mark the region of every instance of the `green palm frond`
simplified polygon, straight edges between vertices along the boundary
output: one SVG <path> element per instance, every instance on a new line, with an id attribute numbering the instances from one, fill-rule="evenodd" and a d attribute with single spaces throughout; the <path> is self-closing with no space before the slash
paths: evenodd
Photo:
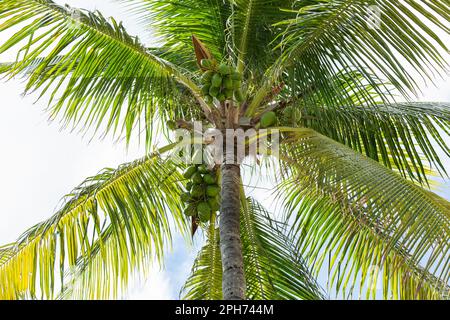
<path id="1" fill-rule="evenodd" d="M 242 210 L 241 234 L 244 256 L 244 264 L 247 288 L 247 297 L 251 299 L 299 300 L 319 300 L 325 298 L 325 294 L 310 274 L 301 256 L 297 253 L 295 244 L 287 234 L 285 225 L 271 218 L 268 212 L 261 205 L 251 198 L 244 199 L 241 206 Z"/>
<path id="2" fill-rule="evenodd" d="M 14 244 L 8 244 L 10 245 L 5 245 L 1 247 L 0 248 L 0 265 L 1 265 L 9 259 L 10 259 L 13 254 L 14 250 Z"/>
<path id="3" fill-rule="evenodd" d="M 350 276 L 362 275 L 366 281 L 368 267 L 373 265 L 383 269 L 385 261 L 394 262 L 389 270 L 392 283 L 385 283 L 385 296 L 403 297 L 420 293 L 427 297 L 436 297 L 436 292 L 429 290 L 425 292 L 406 290 L 408 285 L 417 284 L 429 278 L 429 274 L 439 282 L 447 285 L 450 277 L 450 267 L 448 263 L 450 220 L 449 203 L 428 191 L 417 186 L 376 162 L 310 129 L 280 128 L 286 136 L 280 151 L 280 155 L 285 173 L 289 178 L 282 184 L 283 195 L 289 212 L 300 221 L 297 230 L 305 240 L 299 244 L 302 253 L 311 252 L 315 264 L 320 250 L 336 250 L 338 256 L 333 256 L 332 266 L 336 267 L 341 276 L 345 270 Z M 327 199 L 326 205 L 319 206 L 320 215 L 309 215 L 307 221 L 301 218 L 301 213 L 310 211 L 304 210 L 296 217 L 297 207 L 303 204 L 306 208 L 313 207 L 314 200 Z M 397 278 L 400 268 L 406 268 L 402 278 Z M 419 289 L 434 288 L 430 281 Z M 342 277 L 338 277 L 337 287 L 342 286 Z"/>
<path id="4" fill-rule="evenodd" d="M 227 20 L 231 11 L 230 3 L 228 1 L 214 0 L 199 1 L 193 0 L 165 0 L 159 1 L 143 0 L 139 1 L 131 0 L 117 0 L 128 4 L 134 14 L 145 22 L 154 33 L 161 48 L 166 52 L 162 55 L 171 61 L 177 61 L 179 65 L 194 71 L 198 69 L 193 55 L 194 51 L 191 36 L 196 35 L 209 49 L 216 59 L 221 60 L 227 48 Z"/>
<path id="5" fill-rule="evenodd" d="M 62 277 L 68 269 L 71 274 L 86 270 L 81 280 L 86 285 L 75 287 L 77 296 L 103 298 L 113 296 L 126 285 L 129 273 L 140 267 L 145 267 L 145 261 L 151 256 L 160 261 L 163 254 L 164 246 L 170 243 L 173 226 L 187 235 L 188 228 L 180 209 L 179 193 L 181 193 L 180 176 L 175 165 L 170 160 L 163 160 L 156 154 L 131 163 L 120 166 L 117 170 L 106 169 L 94 177 L 89 178 L 66 197 L 64 205 L 53 217 L 29 229 L 6 253 L 0 252 L 0 298 L 13 299 L 21 295 L 35 296 L 39 289 L 45 297 L 51 298 L 54 294 L 57 274 Z M 17 277 L 17 270 L 21 271 L 22 277 Z M 64 289 L 64 278 L 61 284 Z"/>
<path id="6" fill-rule="evenodd" d="M 222 290 L 222 264 L 220 248 L 219 230 L 216 224 L 216 217 L 214 214 L 206 233 L 206 244 L 201 248 L 193 265 L 192 270 L 181 291 L 182 299 L 193 300 L 219 300 L 223 299 Z"/>
<path id="7" fill-rule="evenodd" d="M 312 128 L 318 132 L 350 147 L 383 164 L 391 169 L 396 168 L 403 176 L 424 184 L 428 180 L 427 176 L 431 169 L 439 171 L 443 175 L 447 173 L 445 167 L 439 156 L 438 149 L 444 152 L 445 156 L 450 156 L 450 150 L 446 140 L 450 132 L 450 105 L 446 103 L 431 103 L 400 103 L 387 105 L 363 106 L 350 106 L 335 108 L 316 107 L 312 105 L 297 106 L 301 113 L 301 118 L 298 125 L 304 127 Z"/>
<path id="8" fill-rule="evenodd" d="M 147 275 L 148 270 L 151 266 L 152 261 L 155 257 L 151 255 L 151 251 L 140 246 L 132 250 L 122 242 L 118 233 L 114 232 L 114 225 L 109 225 L 102 231 L 100 236 L 92 243 L 89 254 L 80 256 L 73 267 L 66 271 L 61 280 L 62 286 L 57 297 L 58 300 L 71 299 L 108 299 L 112 297 L 118 297 L 120 292 L 126 290 L 130 275 L 137 270 L 142 271 Z M 121 228 L 126 228 L 122 220 L 120 223 Z M 146 244 L 151 247 L 151 243 Z"/>
<path id="9" fill-rule="evenodd" d="M 290 9 L 294 0 L 275 0 L 225 1 L 217 0 L 199 1 L 191 0 L 159 1 L 143 0 L 139 1 L 129 0 L 117 0 L 127 3 L 138 17 L 146 21 L 147 25 L 157 33 L 161 42 L 161 47 L 166 48 L 168 60 L 172 61 L 175 54 L 182 65 L 194 67 L 192 56 L 192 44 L 189 37 L 194 34 L 203 41 L 219 61 L 226 53 L 236 61 L 241 72 L 245 67 L 257 73 L 260 78 L 262 74 L 259 69 L 264 70 L 272 64 L 281 53 L 272 49 L 276 46 L 273 42 L 279 28 L 272 26 L 276 23 L 286 19 L 295 17 L 295 13 L 282 9 L 286 7 Z"/>
<path id="10" fill-rule="evenodd" d="M 332 108 L 337 106 L 338 100 L 343 105 L 370 105 L 374 103 L 382 103 L 386 96 L 392 95 L 393 87 L 387 82 L 383 82 L 375 75 L 371 74 L 368 70 L 361 72 L 356 69 L 342 70 L 331 76 L 327 77 L 311 82 L 308 90 L 304 91 L 301 84 L 298 84 L 295 77 L 289 77 L 287 84 L 292 89 L 288 91 L 289 95 L 284 99 L 290 101 L 297 101 L 305 105 L 318 106 Z M 370 81 L 365 80 L 369 77 Z"/>
<path id="11" fill-rule="evenodd" d="M 280 22 L 276 25 L 281 29 L 278 37 L 282 39 L 278 47 L 284 52 L 267 74 L 267 79 L 248 109 L 249 114 L 255 111 L 273 87 L 275 81 L 282 81 L 287 75 L 296 82 L 296 91 L 292 94 L 297 95 L 307 91 L 321 79 L 329 78 L 343 70 L 357 70 L 366 76 L 366 80 L 370 82 L 373 74 L 386 79 L 401 93 L 406 96 L 416 92 L 418 85 L 413 78 L 417 74 L 430 78 L 443 69 L 448 68 L 444 54 L 448 53 L 447 47 L 431 28 L 435 27 L 449 33 L 450 29 L 445 22 L 450 20 L 450 4 L 446 0 L 430 1 L 407 0 L 403 2 L 379 0 L 346 0 L 328 1 L 315 0 L 296 2 L 292 10 L 297 14 L 295 18 Z M 370 25 L 369 7 L 379 11 L 381 16 L 379 25 Z M 342 105 L 338 96 L 333 98 L 333 88 L 327 88 L 325 81 L 323 90 L 328 90 L 329 104 Z M 389 97 L 379 92 L 388 102 Z M 411 73 L 411 69 L 416 71 Z"/>
<path id="12" fill-rule="evenodd" d="M 284 226 L 270 217 L 268 212 L 258 203 L 254 199 L 242 197 L 241 206 L 241 232 L 244 260 L 244 269 L 247 287 L 246 292 L 247 298 L 252 300 L 263 299 L 324 299 L 325 295 L 309 272 L 300 256 L 296 253 L 294 243 L 288 236 Z M 207 235 L 207 243 L 201 250 L 195 262 L 192 272 L 183 289 L 182 293 L 184 299 L 222 299 L 222 267 L 220 253 L 219 229 L 214 225 L 210 225 Z"/>
<path id="13" fill-rule="evenodd" d="M 58 71 L 57 72 L 58 68 L 55 68 L 57 63 L 60 63 L 63 58 L 64 57 L 58 56 L 53 59 L 53 60 L 46 63 L 45 69 L 40 72 L 44 74 L 49 78 L 53 76 L 57 78 L 60 74 L 60 72 L 64 72 L 68 70 L 68 68 Z M 39 57 L 34 60 L 29 62 L 27 66 L 20 70 L 20 75 L 24 78 L 34 75 L 32 74 L 39 69 L 45 60 L 45 57 Z M 7 78 L 12 69 L 16 66 L 16 62 L 4 62 L 0 64 L 0 74 L 2 74 L 3 78 Z M 17 74 L 13 76 L 17 76 Z"/>
<path id="14" fill-rule="evenodd" d="M 65 125 L 71 124 L 117 134 L 124 134 L 129 139 L 133 128 L 140 126 L 145 132 L 149 144 L 152 136 L 152 119 L 159 112 L 163 118 L 174 110 L 184 107 L 179 100 L 186 94 L 195 97 L 204 107 L 204 103 L 199 94 L 199 89 L 192 81 L 188 72 L 177 67 L 146 49 L 137 38 L 129 35 L 123 26 L 112 18 L 108 20 L 99 13 L 59 6 L 49 0 L 7 0 L 0 3 L 0 32 L 16 27 L 22 28 L 0 46 L 0 53 L 15 49 L 18 53 L 16 62 L 1 70 L 11 77 L 22 72 L 32 71 L 27 74 L 26 92 L 40 90 L 40 98 L 48 92 L 51 117 L 62 116 Z M 185 93 L 180 92 L 179 86 L 186 88 Z"/>
<path id="15" fill-rule="evenodd" d="M 272 0 L 235 0 L 234 5 L 233 12 L 230 18 L 234 37 L 234 45 L 236 49 L 236 55 L 238 59 L 238 69 L 241 73 L 246 66 L 253 70 L 256 66 L 263 70 L 276 60 L 276 55 L 281 53 L 273 50 L 274 46 L 272 43 L 276 35 L 276 30 L 272 24 L 294 16 L 290 12 L 280 10 L 285 5 L 290 5 L 293 1 L 280 0 L 276 1 Z"/>
<path id="16" fill-rule="evenodd" d="M 365 218 L 361 208 L 351 202 L 335 201 L 328 196 L 318 196 L 309 190 L 290 190 L 288 210 L 295 221 L 291 229 L 295 235 L 299 252 L 306 257 L 315 275 L 326 272 L 328 279 L 328 285 L 330 290 L 335 292 L 336 296 L 343 298 L 361 298 L 365 299 L 376 298 L 409 300 L 414 299 L 450 299 L 450 286 L 414 262 L 406 249 L 396 245 L 390 245 L 389 235 L 383 234 L 381 228 L 370 224 Z"/>

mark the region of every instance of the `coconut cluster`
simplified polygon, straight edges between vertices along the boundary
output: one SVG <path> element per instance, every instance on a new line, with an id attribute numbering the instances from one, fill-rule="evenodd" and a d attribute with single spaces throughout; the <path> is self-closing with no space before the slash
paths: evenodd
<path id="1" fill-rule="evenodd" d="M 218 211 L 220 207 L 219 200 L 220 188 L 217 183 L 217 175 L 205 165 L 201 164 L 202 165 L 195 165 L 191 166 L 185 171 L 184 176 L 188 181 L 185 186 L 186 192 L 181 195 L 181 199 L 185 204 L 185 209 L 184 211 L 185 215 L 198 218 L 202 222 L 207 223 L 211 218 L 211 214 Z"/>
<path id="2" fill-rule="evenodd" d="M 201 62 L 202 69 L 206 69 L 202 77 L 202 92 L 205 98 L 208 103 L 212 102 L 214 98 L 222 102 L 226 100 L 233 100 L 233 97 L 237 102 L 242 102 L 244 98 L 241 88 L 242 88 L 242 77 L 241 73 L 237 72 L 234 67 L 225 63 L 218 65 L 215 60 L 203 59 Z"/>

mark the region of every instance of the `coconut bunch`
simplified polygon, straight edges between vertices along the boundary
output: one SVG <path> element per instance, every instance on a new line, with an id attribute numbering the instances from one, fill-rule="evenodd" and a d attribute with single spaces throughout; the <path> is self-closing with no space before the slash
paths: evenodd
<path id="1" fill-rule="evenodd" d="M 244 98 L 242 91 L 242 74 L 236 71 L 234 67 L 225 63 L 218 64 L 216 60 L 212 59 L 202 59 L 200 64 L 204 73 L 202 77 L 202 92 L 205 98 L 208 103 L 212 102 L 214 98 L 221 102 L 228 100 L 235 100 L 239 102 L 243 102 Z"/>
<path id="2" fill-rule="evenodd" d="M 185 172 L 184 177 L 188 180 L 185 186 L 186 192 L 181 195 L 181 199 L 185 204 L 184 214 L 188 216 L 197 218 L 201 222 L 205 223 L 209 222 L 211 218 L 211 214 L 218 211 L 220 207 L 219 202 L 220 187 L 218 185 L 217 180 L 217 176 L 214 171 L 210 169 L 204 164 L 190 166 Z"/>

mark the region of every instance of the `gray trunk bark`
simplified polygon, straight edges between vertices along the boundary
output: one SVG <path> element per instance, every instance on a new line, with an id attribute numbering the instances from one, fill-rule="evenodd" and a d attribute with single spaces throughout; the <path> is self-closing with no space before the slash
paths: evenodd
<path id="1" fill-rule="evenodd" d="M 240 169 L 239 165 L 233 164 L 223 164 L 221 169 L 222 175 L 221 207 L 220 212 L 220 245 L 222 261 L 223 275 L 222 285 L 223 289 L 223 298 L 226 300 L 241 300 L 245 299 L 245 278 L 243 264 L 242 246 L 240 235 Z"/>

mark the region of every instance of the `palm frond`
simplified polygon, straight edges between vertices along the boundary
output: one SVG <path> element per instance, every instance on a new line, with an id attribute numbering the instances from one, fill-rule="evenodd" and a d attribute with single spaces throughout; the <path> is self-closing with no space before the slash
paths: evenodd
<path id="1" fill-rule="evenodd" d="M 207 238 L 206 243 L 199 252 L 192 268 L 192 270 L 181 291 L 182 299 L 193 300 L 219 300 L 223 299 L 222 288 L 222 264 L 220 248 L 219 230 L 216 224 L 216 217 L 214 214 L 206 233 Z"/>
<path id="2" fill-rule="evenodd" d="M 145 263 L 153 258 L 160 262 L 165 246 L 171 241 L 171 230 L 174 226 L 187 236 L 188 227 L 180 210 L 181 206 L 179 196 L 181 192 L 180 177 L 175 164 L 168 160 L 163 160 L 157 155 L 151 155 L 135 162 L 123 165 L 116 170 L 106 169 L 97 175 L 88 179 L 65 198 L 65 202 L 61 209 L 51 218 L 33 227 L 23 234 L 18 240 L 0 259 L 0 299 L 15 299 L 22 295 L 34 297 L 39 290 L 46 298 L 53 298 L 57 275 L 61 277 L 61 288 L 65 288 L 64 275 L 68 269 L 70 274 L 79 274 L 79 269 L 87 271 L 80 279 L 83 286 L 75 286 L 75 293 L 81 297 L 99 298 L 114 297 L 120 289 L 125 288 L 129 274 L 137 268 L 145 268 Z"/>
<path id="3" fill-rule="evenodd" d="M 194 50 L 191 39 L 192 34 L 197 36 L 207 47 L 216 59 L 220 61 L 224 54 L 227 47 L 226 39 L 227 35 L 227 20 L 230 13 L 230 5 L 229 1 L 213 0 L 202 1 L 188 0 L 165 0 L 159 1 L 143 0 L 139 1 L 129 0 L 120 0 L 118 1 L 126 3 L 133 13 L 147 25 L 157 38 L 158 47 L 163 48 L 165 52 L 163 56 L 171 61 L 177 61 L 177 64 L 193 71 L 198 70 L 198 68 L 193 57 Z"/>
<path id="4" fill-rule="evenodd" d="M 275 52 L 271 52 L 270 48 L 270 44 L 276 36 L 272 26 L 274 22 L 277 22 L 287 18 L 283 11 L 279 10 L 282 4 L 290 1 L 256 0 L 235 0 L 233 13 L 230 18 L 232 25 L 236 50 L 236 55 L 238 58 L 238 68 L 239 72 L 243 72 L 246 65 L 251 68 L 257 66 L 267 66 L 274 61 Z"/>
<path id="5" fill-rule="evenodd" d="M 380 227 L 373 226 L 365 218 L 361 208 L 351 202 L 337 201 L 328 196 L 318 196 L 309 191 L 298 189 L 290 192 L 288 203 L 290 215 L 296 220 L 291 229 L 295 235 L 298 251 L 305 256 L 315 275 L 320 273 L 328 275 L 328 285 L 330 292 L 335 292 L 336 296 L 346 299 L 350 298 L 369 299 L 399 299 L 403 300 L 420 299 L 450 299 L 450 286 L 413 261 L 407 250 L 397 245 L 390 245 L 389 235 L 384 234 Z"/>
<path id="6" fill-rule="evenodd" d="M 434 282 L 448 285 L 450 270 L 448 262 L 449 244 L 447 240 L 450 230 L 450 218 L 449 203 L 428 191 L 417 186 L 376 162 L 310 129 L 280 128 L 286 135 L 280 153 L 285 175 L 289 177 L 283 184 L 283 197 L 286 201 L 287 212 L 297 212 L 297 208 L 303 204 L 306 209 L 300 211 L 298 218 L 297 232 L 301 232 L 300 254 L 310 252 L 315 265 L 320 250 L 336 250 L 337 254 L 333 256 L 331 265 L 337 268 L 340 275 L 347 273 L 344 281 L 340 276 L 337 285 L 337 289 L 353 275 L 353 281 L 359 274 L 366 281 L 368 269 L 371 265 L 381 268 L 385 267 L 390 274 L 386 278 L 392 276 L 391 281 L 385 283 L 384 292 L 386 297 L 396 297 L 416 294 L 425 297 L 436 297 Z M 318 206 L 318 210 L 305 210 L 324 197 L 327 201 L 324 205 Z M 302 218 L 302 212 L 313 212 L 318 214 Z M 408 285 L 417 285 L 416 290 L 406 290 Z M 426 282 L 431 276 L 438 281 Z M 398 272 L 405 270 L 400 280 Z M 392 262 L 391 269 L 384 264 Z"/>
<path id="7" fill-rule="evenodd" d="M 395 168 L 404 176 L 420 183 L 426 183 L 431 170 L 438 170 L 443 176 L 447 173 L 443 162 L 439 155 L 439 149 L 449 158 L 450 149 L 446 142 L 450 132 L 450 104 L 428 102 L 430 103 L 399 103 L 387 105 L 378 104 L 372 107 L 360 106 L 348 106 L 336 108 L 317 107 L 313 105 L 299 105 L 298 108 L 301 112 L 301 119 L 298 126 L 311 128 L 322 134 L 331 138 L 381 163 L 390 169 Z"/>
<path id="8" fill-rule="evenodd" d="M 246 279 L 246 294 L 248 299 L 324 299 L 325 295 L 315 280 L 309 273 L 301 257 L 296 253 L 293 241 L 288 237 L 285 227 L 270 217 L 268 212 L 258 203 L 254 199 L 242 197 L 241 206 L 241 235 L 243 248 L 244 268 Z M 215 225 L 211 225 L 208 231 L 207 243 L 201 250 L 196 260 L 191 274 L 182 290 L 183 298 L 188 299 L 222 299 L 222 270 L 220 250 L 219 230 Z"/>
<path id="9" fill-rule="evenodd" d="M 247 297 L 251 299 L 288 300 L 318 300 L 326 298 L 324 292 L 311 275 L 303 259 L 296 250 L 295 244 L 287 234 L 285 225 L 273 219 L 261 204 L 250 198 L 244 199 L 241 206 L 242 216 L 241 229 L 247 290 Z"/>
<path id="10" fill-rule="evenodd" d="M 17 60 L 12 64 L 3 65 L 2 69 L 10 78 L 24 71 L 28 80 L 26 92 L 40 91 L 39 99 L 48 92 L 51 119 L 61 115 L 64 125 L 79 125 L 83 128 L 110 132 L 130 138 L 132 129 L 138 125 L 146 134 L 148 144 L 152 136 L 152 119 L 158 112 L 163 118 L 178 108 L 183 108 L 180 98 L 186 94 L 195 97 L 203 107 L 205 102 L 200 98 L 199 89 L 192 81 L 190 73 L 177 67 L 146 49 L 137 38 L 129 35 L 122 24 L 112 19 L 106 19 L 99 13 L 59 6 L 49 0 L 7 0 L 0 3 L 0 32 L 16 27 L 22 28 L 0 46 L 0 53 L 13 50 L 17 52 Z M 185 88 L 185 93 L 180 90 L 180 86 Z"/>
<path id="11" fill-rule="evenodd" d="M 5 245 L 1 247 L 0 248 L 0 265 L 7 261 L 9 259 L 10 259 L 13 254 L 14 250 L 14 244 L 8 244 L 10 245 Z"/>
<path id="12" fill-rule="evenodd" d="M 267 73 L 266 81 L 256 95 L 247 112 L 251 115 L 259 106 L 273 86 L 275 81 L 290 79 L 296 82 L 296 95 L 308 91 L 310 87 L 321 79 L 329 78 L 343 70 L 357 70 L 365 75 L 367 81 L 371 82 L 371 74 L 387 80 L 402 94 L 407 97 L 416 92 L 418 85 L 415 79 L 417 74 L 430 79 L 449 66 L 444 56 L 449 50 L 433 29 L 437 28 L 449 33 L 448 21 L 450 21 L 450 4 L 444 0 L 430 2 L 413 0 L 397 1 L 373 0 L 346 0 L 328 1 L 314 0 L 296 2 L 293 9 L 297 16 L 278 23 L 280 41 L 278 48 L 282 49 L 282 55 Z M 328 90 L 329 104 L 342 105 L 338 96 L 333 97 L 333 87 L 326 88 L 326 81 L 322 90 Z M 379 91 L 385 103 L 391 100 Z M 375 14 L 370 15 L 370 9 L 374 10 Z"/>

